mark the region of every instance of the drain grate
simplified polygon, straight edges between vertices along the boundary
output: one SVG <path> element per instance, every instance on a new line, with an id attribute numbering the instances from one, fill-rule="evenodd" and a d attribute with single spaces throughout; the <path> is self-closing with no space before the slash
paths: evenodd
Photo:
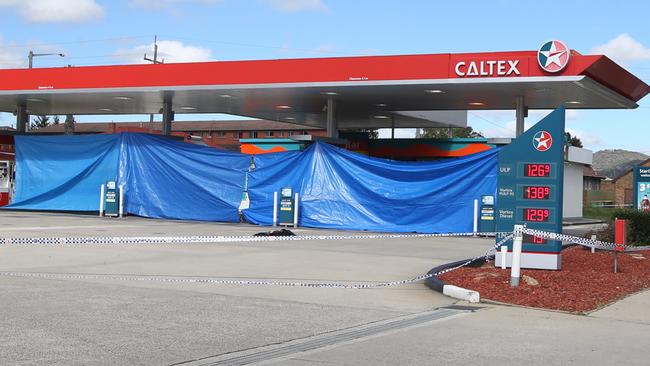
<path id="1" fill-rule="evenodd" d="M 178 364 L 176 365 L 207 366 L 229 366 L 246 365 L 288 356 L 294 354 L 318 349 L 380 334 L 395 330 L 402 329 L 445 318 L 459 314 L 472 312 L 481 308 L 471 307 L 464 309 L 460 306 L 441 308 L 428 312 L 409 317 L 358 326 L 341 331 L 316 336 L 290 342 L 291 344 L 270 347 L 266 346 L 256 352 L 246 351 L 247 354 L 221 359 L 224 356 L 215 356 L 193 361 Z"/>

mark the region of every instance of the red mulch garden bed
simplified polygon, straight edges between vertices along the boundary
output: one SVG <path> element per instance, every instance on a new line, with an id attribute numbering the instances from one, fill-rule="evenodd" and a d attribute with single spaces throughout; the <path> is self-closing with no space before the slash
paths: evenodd
<path id="1" fill-rule="evenodd" d="M 514 289 L 510 285 L 510 269 L 503 270 L 494 266 L 493 261 L 476 268 L 465 267 L 439 276 L 441 280 L 449 284 L 478 291 L 482 298 L 511 304 L 574 312 L 586 312 L 599 308 L 625 296 L 650 287 L 650 251 L 619 253 L 619 273 L 613 273 L 613 252 L 598 252 L 591 254 L 590 250 L 578 246 L 565 249 L 562 253 L 562 270 L 556 271 L 522 269 L 520 285 Z"/>

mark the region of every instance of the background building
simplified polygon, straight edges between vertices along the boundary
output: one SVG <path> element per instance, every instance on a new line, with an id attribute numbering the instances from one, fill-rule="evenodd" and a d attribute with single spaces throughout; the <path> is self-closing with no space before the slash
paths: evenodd
<path id="1" fill-rule="evenodd" d="M 631 169 L 610 181 L 603 181 L 601 184 L 601 191 L 609 192 L 615 206 L 628 207 L 632 207 L 634 194 L 633 187 L 633 182 L 634 178 L 633 173 L 633 169 Z M 638 164 L 638 166 L 650 167 L 650 159 L 648 159 Z"/>
<path id="2" fill-rule="evenodd" d="M 280 138 L 298 135 L 325 136 L 326 132 L 321 128 L 267 120 L 225 120 L 223 121 L 177 121 L 173 124 L 172 135 L 180 136 L 189 139 L 199 140 L 210 146 L 220 147 L 235 151 L 240 151 L 240 139 L 263 138 Z M 109 123 L 79 123 L 75 125 L 75 134 L 97 134 L 104 133 L 139 132 L 161 134 L 161 122 L 111 122 Z M 31 131 L 38 134 L 64 134 L 64 124 L 57 124 Z"/>

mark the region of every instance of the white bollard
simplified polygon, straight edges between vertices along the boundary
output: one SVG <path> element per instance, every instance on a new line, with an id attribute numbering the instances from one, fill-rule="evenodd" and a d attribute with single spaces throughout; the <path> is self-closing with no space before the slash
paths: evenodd
<path id="1" fill-rule="evenodd" d="M 100 190 L 100 203 L 99 212 L 99 216 L 102 217 L 104 212 L 104 200 L 105 190 L 105 186 L 106 185 L 102 184 Z"/>
<path id="2" fill-rule="evenodd" d="M 596 241 L 597 240 L 597 236 L 596 235 L 592 235 L 591 238 L 592 241 Z M 591 253 L 594 254 L 595 252 L 595 247 L 591 247 Z"/>
<path id="3" fill-rule="evenodd" d="M 505 269 L 507 268 L 506 264 L 508 248 L 504 245 L 505 246 L 501 246 L 500 250 L 501 256 L 501 269 Z"/>
<path id="4" fill-rule="evenodd" d="M 119 216 L 120 218 L 124 217 L 124 185 L 123 185 L 119 187 Z"/>
<path id="5" fill-rule="evenodd" d="M 278 196 L 277 192 L 274 192 L 273 203 L 273 226 L 277 226 L 277 202 Z"/>
<path id="6" fill-rule="evenodd" d="M 512 252 L 511 277 L 510 283 L 512 287 L 518 287 L 520 280 L 520 271 L 521 257 L 523 237 L 522 231 L 523 229 L 523 225 L 515 225 L 514 228 L 513 249 Z"/>
<path id="7" fill-rule="evenodd" d="M 478 201 L 476 198 L 474 201 L 473 213 L 474 211 L 473 222 L 473 232 L 475 236 L 478 231 Z"/>
<path id="8" fill-rule="evenodd" d="M 298 227 L 298 222 L 299 198 L 299 193 L 296 192 L 295 194 L 294 205 L 294 218 L 293 227 L 296 228 Z"/>

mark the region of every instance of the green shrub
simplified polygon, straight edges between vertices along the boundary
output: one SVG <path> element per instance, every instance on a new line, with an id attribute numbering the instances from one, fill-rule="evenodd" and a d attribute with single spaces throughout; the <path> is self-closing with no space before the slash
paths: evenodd
<path id="1" fill-rule="evenodd" d="M 627 237 L 628 245 L 634 246 L 637 245 L 646 245 L 650 244 L 650 213 L 645 213 L 631 209 L 623 209 L 613 212 L 611 218 L 612 222 L 611 224 L 613 227 L 613 222 L 615 218 L 628 220 L 628 226 Z"/>

